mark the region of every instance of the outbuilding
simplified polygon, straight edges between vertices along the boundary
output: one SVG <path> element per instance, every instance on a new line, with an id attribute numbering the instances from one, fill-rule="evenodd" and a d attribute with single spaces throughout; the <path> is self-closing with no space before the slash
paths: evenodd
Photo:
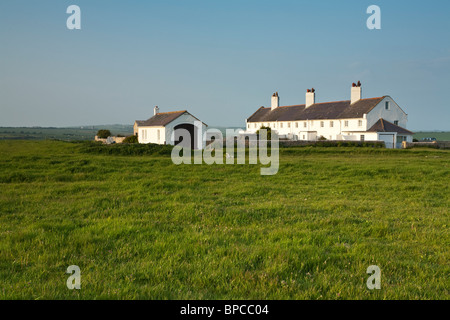
<path id="1" fill-rule="evenodd" d="M 182 145 L 188 143 L 192 149 L 203 149 L 204 145 L 202 133 L 206 131 L 207 125 L 191 114 L 187 110 L 168 112 L 159 112 L 159 108 L 157 105 L 154 109 L 154 115 L 147 120 L 136 120 L 134 126 L 134 133 L 138 138 L 138 142 L 144 144 L 152 143 L 157 144 Z M 190 141 L 183 141 L 182 128 L 190 133 Z"/>

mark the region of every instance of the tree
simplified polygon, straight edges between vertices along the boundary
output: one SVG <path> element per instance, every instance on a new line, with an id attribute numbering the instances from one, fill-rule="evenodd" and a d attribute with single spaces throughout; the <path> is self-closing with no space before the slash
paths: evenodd
<path id="1" fill-rule="evenodd" d="M 111 134 L 110 130 L 99 130 L 97 133 L 98 138 L 102 139 L 106 139 L 111 136 Z"/>
<path id="2" fill-rule="evenodd" d="M 267 130 L 267 140 L 271 140 L 271 128 L 269 127 L 262 126 L 259 130 L 258 129 L 256 133 L 258 137 L 258 140 L 260 135 L 260 130 L 264 129 Z"/>

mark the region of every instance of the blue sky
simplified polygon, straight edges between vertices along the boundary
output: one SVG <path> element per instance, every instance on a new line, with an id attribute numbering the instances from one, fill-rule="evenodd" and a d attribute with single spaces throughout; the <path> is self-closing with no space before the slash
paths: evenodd
<path id="1" fill-rule="evenodd" d="M 350 99 L 350 83 L 360 80 L 363 85 L 363 98 L 390 95 L 409 115 L 408 128 L 414 130 L 450 130 L 450 1 L 283 1 L 185 0 L 181 1 L 47 0 L 34 1 L 2 0 L 0 6 L 0 126 L 65 126 L 107 124 L 131 124 L 137 119 L 148 119 L 157 104 L 162 112 L 186 109 L 211 126 L 243 126 L 246 118 L 261 106 L 269 106 L 271 94 L 278 90 L 282 105 L 304 104 L 306 88 L 315 87 L 318 102 Z M 82 13 L 82 30 L 69 31 L 66 27 L 67 7 L 73 4 L 80 6 Z M 373 4 L 380 6 L 382 15 L 382 30 L 367 30 L 367 7 Z"/>

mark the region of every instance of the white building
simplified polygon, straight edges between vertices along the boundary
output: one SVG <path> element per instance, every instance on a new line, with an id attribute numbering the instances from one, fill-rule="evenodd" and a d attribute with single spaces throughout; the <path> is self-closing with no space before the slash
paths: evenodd
<path id="1" fill-rule="evenodd" d="M 191 138 L 190 144 L 192 149 L 204 149 L 204 143 L 201 135 L 206 131 L 207 125 L 205 124 L 185 110 L 181 111 L 169 112 L 160 113 L 157 105 L 154 109 L 154 115 L 150 119 L 142 121 L 139 120 L 135 121 L 134 128 L 134 135 L 137 135 L 139 143 L 146 144 L 151 143 L 158 144 L 183 145 L 180 131 L 177 129 L 186 129 L 190 134 Z"/>
<path id="2" fill-rule="evenodd" d="M 319 139 L 338 140 L 384 141 L 387 148 L 401 148 L 402 141 L 412 142 L 413 132 L 406 129 L 407 121 L 407 115 L 390 96 L 362 99 L 361 83 L 353 84 L 351 90 L 351 99 L 344 101 L 316 103 L 316 94 L 314 89 L 307 90 L 305 104 L 289 106 L 280 106 L 280 99 L 278 93 L 273 94 L 270 108 L 261 107 L 246 120 L 246 129 L 248 133 L 254 133 L 263 126 L 269 127 L 283 137 L 293 140 L 299 140 L 314 141 Z"/>

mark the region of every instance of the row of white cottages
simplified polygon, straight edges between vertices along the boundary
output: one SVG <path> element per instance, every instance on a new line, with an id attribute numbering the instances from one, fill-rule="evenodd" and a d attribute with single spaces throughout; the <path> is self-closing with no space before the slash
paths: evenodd
<path id="1" fill-rule="evenodd" d="M 339 140 L 384 141 L 387 148 L 400 148 L 403 141 L 412 142 L 413 132 L 406 129 L 408 116 L 390 96 L 362 99 L 362 92 L 361 83 L 351 85 L 351 100 L 320 103 L 316 103 L 316 94 L 314 89 L 307 90 L 305 104 L 286 106 L 280 106 L 280 98 L 277 92 L 273 94 L 271 100 L 271 107 L 261 107 L 246 120 L 246 130 L 242 134 L 253 134 L 262 127 L 269 127 L 282 138 L 293 140 L 315 141 L 320 139 Z M 159 108 L 155 106 L 154 115 L 150 119 L 143 121 L 135 121 L 134 132 L 140 143 L 178 144 L 180 141 L 176 133 L 176 129 L 187 129 L 191 135 L 191 146 L 197 149 L 200 145 L 194 121 L 201 121 L 185 110 L 181 111 L 160 113 Z M 203 133 L 208 126 L 202 122 Z"/>

